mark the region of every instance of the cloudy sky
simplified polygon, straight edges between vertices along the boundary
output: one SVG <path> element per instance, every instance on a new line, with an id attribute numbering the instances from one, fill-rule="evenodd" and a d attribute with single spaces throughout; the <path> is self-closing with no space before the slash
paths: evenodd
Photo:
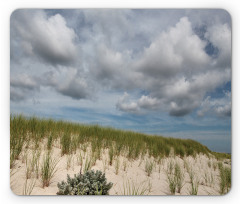
<path id="1" fill-rule="evenodd" d="M 231 17 L 225 10 L 167 10 L 91 9 L 79 10 L 17 10 L 11 15 L 10 24 L 10 107 L 12 113 L 75 121 L 137 131 L 152 134 L 182 138 L 189 138 L 199 141 L 214 151 L 225 152 L 231 152 Z"/>

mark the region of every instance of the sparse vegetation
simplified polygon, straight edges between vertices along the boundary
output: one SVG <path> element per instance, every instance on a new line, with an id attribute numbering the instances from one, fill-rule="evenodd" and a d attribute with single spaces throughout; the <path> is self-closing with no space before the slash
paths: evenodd
<path id="1" fill-rule="evenodd" d="M 208 167 L 211 168 L 211 161 L 208 161 Z"/>
<path id="2" fill-rule="evenodd" d="M 115 173 L 117 176 L 119 171 L 120 165 L 120 159 L 118 157 L 115 162 Z"/>
<path id="3" fill-rule="evenodd" d="M 68 156 L 67 154 L 67 170 L 70 169 L 71 166 L 73 161 L 73 154 L 69 154 Z"/>
<path id="4" fill-rule="evenodd" d="M 124 160 L 123 163 L 123 170 L 126 171 L 127 169 L 127 160 Z"/>
<path id="5" fill-rule="evenodd" d="M 114 151 L 112 146 L 109 150 L 109 165 L 112 165 L 113 161 Z"/>
<path id="6" fill-rule="evenodd" d="M 85 160 L 84 167 L 83 173 L 84 172 L 85 173 L 91 170 L 92 166 L 92 162 L 91 157 L 89 157 L 87 156 Z"/>
<path id="7" fill-rule="evenodd" d="M 171 194 L 175 194 L 176 190 L 177 183 L 176 182 L 176 177 L 174 175 L 170 174 L 167 175 L 169 186 L 169 187 Z"/>
<path id="8" fill-rule="evenodd" d="M 38 151 L 34 150 L 31 154 L 32 154 L 32 156 L 29 160 L 28 158 L 28 154 L 25 155 L 26 170 L 25 168 L 26 179 L 30 179 L 34 174 L 34 172 L 37 179 L 39 176 L 39 163 L 40 155 L 40 151 Z"/>
<path id="9" fill-rule="evenodd" d="M 70 146 L 71 148 L 71 138 L 69 130 L 67 129 L 66 131 L 61 138 L 61 145 L 62 155 L 67 154 L 69 154 L 71 151 Z"/>
<path id="10" fill-rule="evenodd" d="M 150 160 L 146 160 L 145 165 L 145 170 L 147 174 L 147 176 L 150 176 L 152 174 L 154 163 L 153 161 L 149 159 Z"/>
<path id="11" fill-rule="evenodd" d="M 81 150 L 77 156 L 77 161 L 78 165 L 82 166 L 83 164 L 83 157 L 81 153 Z"/>
<path id="12" fill-rule="evenodd" d="M 53 141 L 53 137 L 51 133 L 48 137 L 47 145 L 47 149 L 50 150 L 51 150 Z"/>
<path id="13" fill-rule="evenodd" d="M 44 155 L 41 168 L 41 175 L 42 187 L 45 188 L 43 187 L 48 187 L 50 184 L 50 182 L 56 172 L 57 171 L 56 166 L 58 162 L 57 160 L 52 158 L 50 152 L 48 152 Z"/>
<path id="14" fill-rule="evenodd" d="M 171 194 L 175 194 L 175 192 L 180 193 L 182 188 L 184 184 L 184 174 L 181 169 L 180 165 L 177 163 L 176 162 L 174 166 L 172 159 L 168 164 L 167 176 L 168 180 L 169 187 Z"/>
<path id="15" fill-rule="evenodd" d="M 107 165 L 107 160 L 102 160 L 103 170 L 104 173 L 106 173 Z"/>
<path id="16" fill-rule="evenodd" d="M 177 191 L 179 194 L 184 184 L 183 181 L 184 183 L 184 173 L 181 169 L 180 165 L 177 163 L 175 165 L 175 171 L 176 183 Z"/>
<path id="17" fill-rule="evenodd" d="M 83 125 L 69 122 L 40 119 L 33 117 L 15 116 L 11 115 L 10 122 L 10 166 L 11 170 L 21 168 L 25 171 L 26 183 L 23 190 L 23 194 L 31 194 L 33 183 L 28 179 L 41 179 L 43 188 L 49 186 L 55 173 L 56 173 L 58 160 L 53 159 L 52 151 L 66 160 L 60 164 L 67 165 L 62 169 L 76 169 L 75 162 L 85 174 L 95 167 L 99 168 L 102 163 L 101 170 L 105 173 L 108 168 L 107 174 L 112 170 L 116 175 L 124 173 L 127 176 L 129 169 L 137 167 L 144 171 L 148 182 L 138 183 L 128 180 L 123 184 L 122 195 L 145 195 L 149 194 L 152 187 L 150 179 L 159 178 L 162 173 L 161 169 L 167 173 L 167 180 L 171 194 L 179 193 L 184 194 L 185 190 L 183 187 L 189 178 L 185 178 L 184 170 L 188 172 L 190 179 L 191 188 L 188 193 L 192 195 L 198 195 L 199 180 L 195 176 L 196 168 L 192 162 L 196 161 L 211 171 L 202 173 L 200 177 L 201 185 L 212 187 L 215 183 L 215 179 L 220 179 L 219 184 L 219 193 L 224 194 L 228 192 L 231 186 L 231 155 L 227 154 L 212 152 L 206 147 L 197 142 L 190 140 L 167 138 L 159 136 L 152 136 L 134 132 L 118 130 L 112 128 L 95 125 Z M 102 186 L 97 185 L 93 195 L 103 194 Z M 76 194 L 86 194 L 86 188 L 78 188 Z M 209 160 L 206 163 L 202 156 L 207 156 Z M 47 151 L 43 156 L 40 151 Z"/>
<path id="18" fill-rule="evenodd" d="M 189 173 L 190 180 L 191 186 L 191 188 L 189 192 L 190 195 L 197 195 L 198 191 L 199 181 L 195 173 L 192 168 L 190 168 L 188 173 Z"/>
<path id="19" fill-rule="evenodd" d="M 32 192 L 34 187 L 35 187 L 36 181 L 37 180 L 31 179 L 30 183 L 28 183 L 28 179 L 26 179 L 23 190 L 23 193 L 21 194 L 26 195 L 31 195 Z"/>
<path id="20" fill-rule="evenodd" d="M 197 195 L 198 193 L 198 191 L 199 181 L 197 180 L 193 182 L 191 182 L 191 186 L 190 195 Z"/>
<path id="21" fill-rule="evenodd" d="M 220 194 L 224 194 L 228 192 L 229 192 L 229 191 L 231 187 L 231 169 L 229 167 L 225 167 L 221 166 L 219 169 L 220 173 Z"/>
<path id="22" fill-rule="evenodd" d="M 123 183 L 121 191 L 121 195 L 149 195 L 149 194 L 152 190 L 152 185 L 150 181 L 148 180 L 138 183 L 128 179 L 124 182 Z"/>
<path id="23" fill-rule="evenodd" d="M 205 185 L 208 186 L 212 187 L 214 183 L 214 177 L 212 172 L 210 173 L 207 171 L 205 171 L 204 175 L 203 179 L 204 178 Z"/>
<path id="24" fill-rule="evenodd" d="M 96 156 L 99 160 L 101 149 L 109 148 L 109 162 L 112 164 L 113 157 L 119 155 L 123 152 L 127 151 L 127 155 L 128 159 L 136 159 L 140 153 L 144 155 L 147 153 L 155 158 L 159 157 L 159 155 L 168 156 L 170 153 L 170 149 L 173 148 L 175 153 L 182 157 L 185 155 L 194 155 L 194 153 L 200 153 L 207 154 L 212 152 L 208 148 L 195 141 L 188 139 L 187 140 L 181 139 L 167 138 L 159 136 L 149 136 L 139 133 L 128 131 L 117 130 L 112 128 L 106 128 L 95 125 L 84 125 L 60 121 L 55 121 L 51 119 L 39 119 L 34 117 L 28 118 L 21 115 L 11 115 L 10 120 L 10 147 L 11 151 L 10 158 L 10 164 L 12 168 L 14 160 L 18 159 L 24 144 L 32 140 L 36 149 L 43 138 L 47 138 L 47 148 L 50 150 L 54 140 L 60 139 L 62 155 L 71 153 L 76 151 L 77 147 L 81 144 L 85 153 L 89 143 L 94 148 L 96 148 L 97 156 Z M 213 154 L 219 157 L 223 156 L 222 154 L 214 153 Z"/>

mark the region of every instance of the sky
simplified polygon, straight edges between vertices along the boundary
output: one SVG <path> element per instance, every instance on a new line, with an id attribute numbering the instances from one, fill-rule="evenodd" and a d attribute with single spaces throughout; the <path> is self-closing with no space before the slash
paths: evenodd
<path id="1" fill-rule="evenodd" d="M 89 124 L 96 124 L 122 129 L 169 137 L 192 139 L 200 142 L 213 151 L 231 153 L 231 16 L 225 10 L 217 9 L 132 9 L 93 9 L 41 10 L 21 9 L 13 12 L 10 19 L 10 113 L 49 118 L 60 119 Z"/>

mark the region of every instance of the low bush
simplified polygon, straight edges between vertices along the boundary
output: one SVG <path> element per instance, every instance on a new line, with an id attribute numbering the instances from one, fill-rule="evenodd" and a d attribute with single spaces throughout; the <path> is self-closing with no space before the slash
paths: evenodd
<path id="1" fill-rule="evenodd" d="M 67 175 L 67 182 L 62 181 L 62 182 L 57 185 L 59 189 L 59 190 L 56 195 L 108 195 L 110 190 L 113 185 L 110 181 L 108 184 L 106 179 L 105 174 L 100 171 L 96 170 L 98 171 L 91 170 L 83 174 L 74 175 L 74 179 L 69 177 L 71 176 Z"/>

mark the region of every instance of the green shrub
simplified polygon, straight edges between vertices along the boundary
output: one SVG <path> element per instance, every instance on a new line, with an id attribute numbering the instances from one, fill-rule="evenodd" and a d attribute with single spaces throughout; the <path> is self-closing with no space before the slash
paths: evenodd
<path id="1" fill-rule="evenodd" d="M 56 195 L 108 195 L 110 190 L 113 185 L 110 181 L 108 184 L 106 179 L 105 174 L 100 171 L 96 170 L 98 171 L 91 170 L 83 174 L 74 175 L 74 179 L 69 177 L 71 176 L 67 175 L 67 182 L 62 181 L 62 182 L 57 185 L 59 189 L 59 190 Z"/>

